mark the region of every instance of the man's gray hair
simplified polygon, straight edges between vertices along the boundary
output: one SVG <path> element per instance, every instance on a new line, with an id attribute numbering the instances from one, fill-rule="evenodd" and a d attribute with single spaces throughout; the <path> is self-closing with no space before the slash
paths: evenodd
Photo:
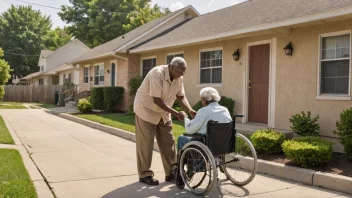
<path id="1" fill-rule="evenodd" d="M 209 87 L 205 87 L 207 88 L 203 88 L 200 92 L 200 97 L 205 100 L 209 102 L 212 101 L 214 101 L 219 102 L 221 98 L 218 92 L 215 88 Z"/>
<path id="2" fill-rule="evenodd" d="M 182 66 L 183 67 L 187 67 L 187 64 L 185 60 L 183 59 L 185 58 L 179 57 L 174 57 L 171 62 L 170 65 L 172 65 L 176 67 Z"/>

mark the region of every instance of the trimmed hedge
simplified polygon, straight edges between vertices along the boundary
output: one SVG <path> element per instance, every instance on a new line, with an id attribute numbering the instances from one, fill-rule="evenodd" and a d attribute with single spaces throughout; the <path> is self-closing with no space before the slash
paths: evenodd
<path id="1" fill-rule="evenodd" d="M 104 87 L 95 87 L 91 89 L 91 100 L 92 108 L 98 110 L 103 110 L 105 109 L 104 100 Z"/>
<path id="2" fill-rule="evenodd" d="M 122 102 L 124 92 L 124 88 L 122 87 L 93 87 L 91 91 L 91 99 L 92 108 L 96 110 L 105 110 L 109 112 L 117 111 L 119 106 Z"/>
<path id="3" fill-rule="evenodd" d="M 226 107 L 229 111 L 230 115 L 233 116 L 234 114 L 235 101 L 231 98 L 225 96 L 221 96 L 221 98 L 219 102 L 219 105 Z M 201 107 L 202 109 L 202 106 L 201 101 L 198 101 L 192 108 L 196 111 L 198 111 Z"/>
<path id="4" fill-rule="evenodd" d="M 351 108 L 344 110 L 340 115 L 340 119 L 336 124 L 337 129 L 334 131 L 332 132 L 336 135 L 338 135 L 340 142 L 344 147 L 344 151 L 346 155 L 350 158 L 352 158 L 352 106 Z"/>
<path id="5" fill-rule="evenodd" d="M 283 150 L 286 156 L 292 161 L 296 164 L 300 166 L 305 168 L 314 166 L 321 165 L 331 160 L 332 152 L 332 143 L 319 137 L 309 136 L 301 137 L 293 138 L 293 140 L 286 140 L 282 145 Z"/>
<path id="6" fill-rule="evenodd" d="M 83 98 L 79 100 L 77 104 L 77 107 L 80 113 L 88 113 L 92 112 L 92 106 L 89 100 L 89 98 Z"/>
<path id="7" fill-rule="evenodd" d="M 123 97 L 124 92 L 124 88 L 122 87 L 105 87 L 103 88 L 104 98 L 104 106 L 106 111 L 109 112 L 117 111 L 120 104 L 121 104 Z"/>
<path id="8" fill-rule="evenodd" d="M 282 152 L 281 144 L 283 143 L 285 139 L 285 135 L 279 132 L 269 129 L 265 129 L 263 130 L 259 130 L 250 136 L 251 141 L 256 150 L 256 151 L 260 152 L 269 153 L 278 153 Z"/>

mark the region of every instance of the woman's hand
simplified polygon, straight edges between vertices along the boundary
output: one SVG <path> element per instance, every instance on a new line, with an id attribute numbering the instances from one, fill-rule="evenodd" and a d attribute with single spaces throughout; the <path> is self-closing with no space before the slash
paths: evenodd
<path id="1" fill-rule="evenodd" d="M 192 118 L 192 120 L 195 116 L 197 112 L 195 110 L 191 109 L 189 112 Z"/>

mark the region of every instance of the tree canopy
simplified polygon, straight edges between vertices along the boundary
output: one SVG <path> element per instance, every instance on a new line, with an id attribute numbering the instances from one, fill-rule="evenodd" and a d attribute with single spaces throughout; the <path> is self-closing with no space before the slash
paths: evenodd
<path id="1" fill-rule="evenodd" d="M 62 10 L 58 13 L 62 20 L 69 24 L 67 28 L 68 32 L 89 46 L 94 47 L 109 41 L 133 29 L 165 14 L 170 12 L 169 9 L 163 9 L 156 5 L 152 7 L 151 4 L 151 0 L 70 0 L 71 6 L 62 6 Z"/>

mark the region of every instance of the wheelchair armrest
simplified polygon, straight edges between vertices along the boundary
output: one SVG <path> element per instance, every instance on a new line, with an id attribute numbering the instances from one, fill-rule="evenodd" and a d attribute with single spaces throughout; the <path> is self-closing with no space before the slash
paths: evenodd
<path id="1" fill-rule="evenodd" d="M 197 133 L 193 134 L 190 134 L 184 133 L 183 136 L 195 138 L 201 138 L 205 136 L 202 134 Z"/>
<path id="2" fill-rule="evenodd" d="M 237 114 L 232 117 L 237 118 L 243 118 L 245 116 L 241 114 Z"/>

